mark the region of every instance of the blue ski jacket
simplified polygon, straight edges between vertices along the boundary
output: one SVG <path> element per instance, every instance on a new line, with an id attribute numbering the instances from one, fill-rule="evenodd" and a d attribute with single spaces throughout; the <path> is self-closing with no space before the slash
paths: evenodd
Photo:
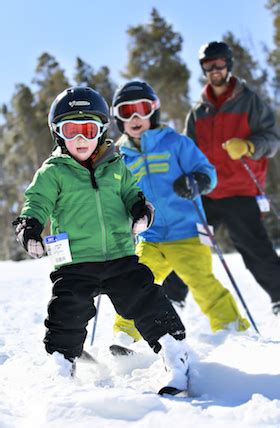
<path id="1" fill-rule="evenodd" d="M 215 168 L 190 138 L 179 134 L 170 127 L 165 127 L 146 131 L 141 136 L 141 150 L 137 149 L 133 141 L 124 135 L 119 139 L 118 144 L 126 165 L 137 179 L 138 183 L 148 201 L 152 203 L 155 208 L 155 218 L 151 227 L 140 235 L 140 239 L 151 242 L 158 242 L 173 241 L 198 236 L 196 223 L 201 223 L 192 201 L 180 197 L 173 191 L 173 182 L 183 174 L 190 174 L 194 172 L 200 172 L 208 175 L 211 181 L 210 192 L 216 185 L 217 181 Z M 197 197 L 196 201 L 204 217 L 205 215 L 200 197 Z"/>

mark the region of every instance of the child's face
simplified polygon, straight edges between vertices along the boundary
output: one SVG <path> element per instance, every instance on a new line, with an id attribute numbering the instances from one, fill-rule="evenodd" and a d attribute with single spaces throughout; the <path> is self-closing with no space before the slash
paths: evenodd
<path id="1" fill-rule="evenodd" d="M 84 161 L 88 159 L 92 154 L 96 148 L 98 144 L 98 139 L 91 141 L 86 140 L 81 136 L 77 136 L 76 138 L 70 141 L 69 140 L 65 140 L 65 145 L 67 149 L 72 156 L 74 158 L 79 161 Z"/>
<path id="2" fill-rule="evenodd" d="M 143 119 L 137 116 L 133 116 L 131 120 L 127 122 L 123 122 L 124 128 L 125 133 L 129 135 L 131 137 L 135 139 L 140 139 L 142 133 L 150 128 L 151 122 L 150 124 L 150 119 Z"/>

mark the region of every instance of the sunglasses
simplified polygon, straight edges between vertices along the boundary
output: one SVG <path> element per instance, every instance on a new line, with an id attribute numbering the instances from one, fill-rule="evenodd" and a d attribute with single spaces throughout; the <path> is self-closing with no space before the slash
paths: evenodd
<path id="1" fill-rule="evenodd" d="M 124 102 L 112 108 L 112 114 L 119 119 L 126 122 L 130 121 L 135 115 L 143 119 L 149 119 L 155 111 L 157 109 L 160 107 L 160 102 L 158 99 L 153 101 L 148 99 L 139 99 L 141 100 L 130 101 Z"/>
<path id="2" fill-rule="evenodd" d="M 53 129 L 60 137 L 69 141 L 74 139 L 79 136 L 80 136 L 89 141 L 95 140 L 102 136 L 102 135 L 108 128 L 109 124 L 104 124 L 100 122 L 92 120 L 67 120 L 65 121 L 61 121 L 56 124 L 52 124 Z"/>
<path id="3" fill-rule="evenodd" d="M 215 59 L 203 62 L 202 65 L 203 70 L 206 72 L 210 72 L 214 70 L 214 69 L 219 70 L 221 70 L 227 67 L 227 63 L 225 59 L 219 58 L 221 59 Z"/>

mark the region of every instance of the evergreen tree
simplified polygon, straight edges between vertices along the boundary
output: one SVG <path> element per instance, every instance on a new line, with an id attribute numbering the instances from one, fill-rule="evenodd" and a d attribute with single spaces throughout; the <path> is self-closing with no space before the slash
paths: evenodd
<path id="1" fill-rule="evenodd" d="M 275 47 L 268 55 L 268 62 L 272 68 L 274 75 L 272 85 L 274 92 L 274 97 L 273 101 L 277 109 L 279 124 L 280 122 L 280 0 L 269 0 L 267 3 L 267 8 L 271 11 L 273 16 L 274 34 L 274 41 Z"/>
<path id="2" fill-rule="evenodd" d="M 268 75 L 266 70 L 262 70 L 257 60 L 254 59 L 249 49 L 242 45 L 241 41 L 234 37 L 233 33 L 229 32 L 223 36 L 223 41 L 227 43 L 231 47 L 233 51 L 234 60 L 233 67 L 233 74 L 245 80 L 249 87 L 260 95 L 266 98 L 268 97 L 266 89 L 266 84 L 268 79 Z"/>
<path id="3" fill-rule="evenodd" d="M 4 232 L 7 230 L 8 218 L 9 209 L 8 211 L 9 188 L 9 184 L 6 179 L 5 174 L 4 166 L 5 154 L 3 139 L 4 126 L 1 126 L 0 129 L 0 231 L 1 235 L 0 248 L 0 258 L 1 260 L 9 258 L 10 250 L 10 246 L 8 240 L 8 234 Z"/>
<path id="4" fill-rule="evenodd" d="M 227 43 L 231 47 L 233 51 L 234 60 L 233 67 L 233 74 L 245 80 L 249 87 L 263 97 L 268 98 L 266 88 L 266 84 L 268 79 L 268 75 L 266 70 L 262 70 L 257 60 L 254 59 L 249 49 L 244 46 L 242 46 L 241 41 L 234 37 L 233 33 L 229 32 L 223 36 L 223 41 Z"/>
<path id="5" fill-rule="evenodd" d="M 110 76 L 110 69 L 106 66 L 101 67 L 96 73 L 94 70 L 89 64 L 85 63 L 82 59 L 78 57 L 76 63 L 76 72 L 74 77 L 77 84 L 82 85 L 88 86 L 98 91 L 105 99 L 109 105 L 111 104 L 113 95 L 116 89 L 117 85 L 113 81 Z"/>
<path id="6" fill-rule="evenodd" d="M 2 161 L 0 175 L 0 210 L 1 218 L 0 227 L 2 238 L 0 246 L 0 254 L 2 258 L 11 258 L 16 260 L 25 257 L 24 253 L 15 242 L 14 233 L 11 222 L 18 214 L 23 202 L 23 193 L 30 182 L 35 172 L 50 154 L 53 144 L 48 127 L 47 119 L 50 106 L 56 95 L 69 85 L 63 73 L 55 59 L 48 54 L 43 54 L 39 59 L 34 81 L 37 85 L 38 91 L 33 93 L 28 86 L 21 84 L 16 85 L 14 94 L 9 107 L 3 105 L 2 112 L 4 123 L 1 128 L 0 143 L 0 157 Z"/>
<path id="7" fill-rule="evenodd" d="M 268 63 L 271 67 L 273 72 L 272 85 L 271 83 L 272 92 L 272 96 L 270 101 L 274 108 L 276 115 L 279 128 L 280 128 L 280 0 L 269 0 L 267 3 L 267 8 L 271 11 L 273 16 L 274 36 L 273 41 L 274 39 L 275 48 L 270 52 L 268 52 Z M 269 167 L 267 185 L 267 191 L 270 197 L 273 201 L 280 215 L 280 151 L 278 151 L 277 155 L 269 160 Z M 280 222 L 275 220 L 275 215 L 273 213 L 265 218 L 270 232 L 276 245 L 280 246 Z"/>
<path id="8" fill-rule="evenodd" d="M 172 120 L 178 130 L 182 130 L 185 118 L 189 105 L 188 93 L 189 89 L 188 84 L 190 73 L 187 67 L 182 61 L 179 55 L 182 49 L 183 40 L 181 35 L 173 30 L 171 25 L 167 23 L 163 17 L 161 17 L 156 9 L 152 9 L 150 23 L 131 27 L 127 31 L 129 38 L 128 56 L 129 58 L 126 71 L 121 74 L 128 79 L 135 79 L 139 78 L 148 82 L 156 91 L 161 101 L 162 120 Z"/>
<path id="9" fill-rule="evenodd" d="M 34 107 L 34 98 L 30 89 L 25 85 L 20 84 L 16 86 L 16 91 L 12 99 L 10 111 L 7 107 L 3 110 L 5 122 L 2 129 L 1 150 L 3 158 L 2 167 L 2 174 L 3 180 L 1 188 L 3 195 L 3 202 L 1 209 L 4 223 L 3 226 L 4 230 L 1 253 L 6 257 L 18 258 L 19 251 L 16 248 L 13 231 L 11 223 L 17 213 L 19 205 L 23 200 L 23 192 L 35 171 L 40 165 L 36 148 L 37 122 Z"/>
<path id="10" fill-rule="evenodd" d="M 48 127 L 47 120 L 49 111 L 51 104 L 57 95 L 65 89 L 70 86 L 69 82 L 59 64 L 53 56 L 47 53 L 43 53 L 38 59 L 38 63 L 36 69 L 36 74 L 33 80 L 37 87 L 37 90 L 35 94 L 35 99 L 36 105 L 35 112 L 39 125 L 39 129 L 37 129 L 37 147 L 39 151 L 39 155 L 41 162 L 50 154 L 53 144 Z"/>

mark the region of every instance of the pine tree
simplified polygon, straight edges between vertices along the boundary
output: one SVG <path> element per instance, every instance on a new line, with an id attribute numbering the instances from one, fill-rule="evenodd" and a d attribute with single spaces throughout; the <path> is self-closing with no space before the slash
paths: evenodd
<path id="1" fill-rule="evenodd" d="M 54 58 L 48 54 L 43 54 L 39 59 L 35 77 L 33 82 L 37 84 L 38 91 L 33 93 L 27 85 L 19 84 L 15 86 L 15 93 L 12 98 L 10 105 L 2 107 L 2 114 L 5 122 L 1 128 L 0 143 L 0 156 L 2 161 L 0 175 L 0 207 L 1 219 L 0 226 L 2 234 L 2 239 L 0 245 L 0 255 L 4 258 L 11 258 L 15 260 L 25 257 L 25 254 L 15 242 L 14 233 L 11 222 L 18 215 L 23 202 L 23 193 L 30 182 L 35 172 L 49 155 L 52 149 L 53 144 L 48 127 L 47 119 L 50 106 L 56 95 L 69 85 L 62 71 Z"/>
<path id="2" fill-rule="evenodd" d="M 165 121 L 172 120 L 178 130 L 183 130 L 184 121 L 189 105 L 188 93 L 189 89 L 188 84 L 190 73 L 187 67 L 180 58 L 183 40 L 181 35 L 173 30 L 171 25 L 166 22 L 164 18 L 159 15 L 158 11 L 154 8 L 151 13 L 151 18 L 150 23 L 131 27 L 127 31 L 129 38 L 128 54 L 129 58 L 126 70 L 121 74 L 128 79 L 143 79 L 153 87 L 159 96 L 161 104 L 162 119 Z"/>
<path id="3" fill-rule="evenodd" d="M 272 67 L 274 75 L 273 78 L 272 87 L 274 92 L 273 97 L 273 101 L 277 110 L 278 118 L 280 124 L 280 0 L 269 0 L 267 3 L 267 8 L 272 12 L 273 18 L 274 32 L 274 36 L 273 40 L 274 40 L 275 47 L 268 55 L 268 64 Z"/>
<path id="4" fill-rule="evenodd" d="M 39 125 L 37 136 L 37 145 L 41 161 L 43 161 L 50 153 L 53 147 L 53 142 L 50 135 L 47 120 L 49 111 L 51 104 L 57 95 L 69 86 L 69 82 L 59 64 L 53 56 L 47 53 L 43 53 L 38 59 L 35 76 L 33 80 L 37 87 L 37 91 L 35 93 L 35 101 L 36 105 L 35 112 Z"/>
<path id="5" fill-rule="evenodd" d="M 105 99 L 109 105 L 111 104 L 113 95 L 116 89 L 117 85 L 113 81 L 110 76 L 110 69 L 106 66 L 101 67 L 96 73 L 94 70 L 89 64 L 85 63 L 82 59 L 78 57 L 76 64 L 76 72 L 74 78 L 78 85 L 83 85 L 88 86 L 94 89 L 100 93 Z"/>
<path id="6" fill-rule="evenodd" d="M 5 108 L 3 112 L 5 123 L 2 128 L 1 151 L 3 159 L 2 164 L 2 182 L 0 199 L 3 196 L 1 208 L 3 221 L 3 238 L 1 244 L 1 252 L 5 258 L 12 258 L 17 259 L 19 254 L 19 250 L 15 243 L 14 234 L 11 224 L 16 215 L 20 205 L 23 200 L 23 192 L 35 171 L 40 165 L 36 148 L 37 124 L 34 108 L 34 98 L 30 89 L 25 85 L 20 84 L 16 86 L 16 91 L 11 101 L 11 109 Z"/>
<path id="7" fill-rule="evenodd" d="M 266 84 L 268 80 L 268 76 L 267 71 L 261 68 L 257 60 L 254 59 L 249 49 L 242 45 L 241 41 L 234 36 L 232 32 L 227 32 L 223 37 L 223 41 L 229 45 L 233 51 L 234 62 L 233 63 L 233 74 L 241 78 L 246 81 L 247 85 L 254 91 L 264 98 L 268 100 L 268 94 L 266 88 Z"/>
<path id="8" fill-rule="evenodd" d="M 272 91 L 272 95 L 270 101 L 271 104 L 274 108 L 279 129 L 280 129 L 280 0 L 269 0 L 267 3 L 267 7 L 272 13 L 273 17 L 274 35 L 273 39 L 275 47 L 272 51 L 268 52 L 268 63 L 272 69 L 273 75 L 271 87 Z M 280 151 L 278 151 L 277 155 L 270 159 L 267 183 L 267 190 L 268 194 L 273 201 L 280 215 Z M 280 246 L 280 222 L 275 220 L 275 215 L 272 214 L 266 217 L 266 222 L 268 226 L 270 234 L 272 235 L 276 245 Z"/>

